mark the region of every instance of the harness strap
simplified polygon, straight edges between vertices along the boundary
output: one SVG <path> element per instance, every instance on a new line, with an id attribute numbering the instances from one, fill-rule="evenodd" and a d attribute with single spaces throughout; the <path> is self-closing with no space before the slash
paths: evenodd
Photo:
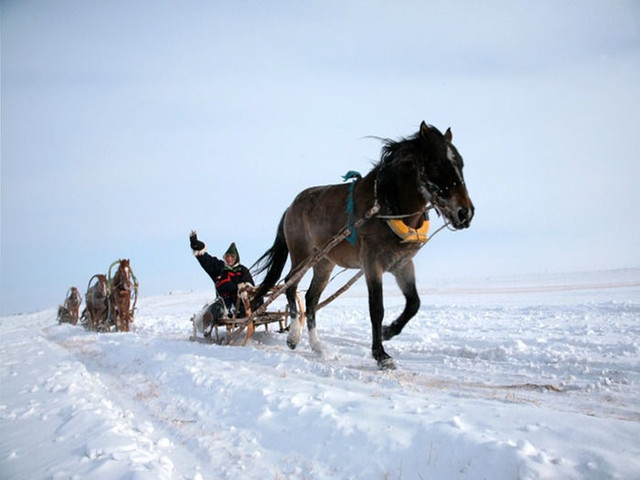
<path id="1" fill-rule="evenodd" d="M 349 193 L 346 210 L 348 215 L 348 226 L 350 233 L 346 239 L 351 245 L 355 245 L 357 237 L 357 231 L 354 226 L 354 201 L 353 197 L 354 189 L 356 182 L 362 178 L 361 174 L 356 171 L 348 171 L 343 177 L 343 181 L 353 180 L 349 187 Z"/>
<path id="2" fill-rule="evenodd" d="M 425 217 L 421 226 L 416 229 L 408 226 L 403 220 L 398 218 L 390 219 L 386 219 L 386 223 L 394 233 L 402 239 L 402 243 L 420 243 L 425 244 L 428 240 L 428 233 L 430 226 L 430 222 L 427 214 L 425 212 Z"/>

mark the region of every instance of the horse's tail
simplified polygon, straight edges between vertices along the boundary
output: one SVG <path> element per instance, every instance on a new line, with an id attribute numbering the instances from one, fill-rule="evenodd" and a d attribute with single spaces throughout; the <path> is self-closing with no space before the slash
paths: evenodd
<path id="1" fill-rule="evenodd" d="M 257 275 L 266 271 L 265 278 L 259 286 L 253 296 L 252 304 L 252 308 L 268 291 L 271 288 L 277 283 L 280 278 L 288 257 L 289 251 L 286 241 L 284 231 L 284 222 L 286 212 L 282 217 L 279 224 L 275 240 L 271 248 L 264 253 L 250 268 L 253 275 Z"/>

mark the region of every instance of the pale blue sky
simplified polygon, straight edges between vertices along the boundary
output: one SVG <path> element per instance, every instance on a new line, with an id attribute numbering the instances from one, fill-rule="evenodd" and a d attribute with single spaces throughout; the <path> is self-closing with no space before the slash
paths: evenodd
<path id="1" fill-rule="evenodd" d="M 212 253 L 221 253 L 235 240 L 245 263 L 250 264 L 272 243 L 279 217 L 297 192 L 310 185 L 337 183 L 347 170 L 368 171 L 379 155 L 380 143 L 366 136 L 397 138 L 415 133 L 422 119 L 440 128 L 452 127 L 455 143 L 465 160 L 465 176 L 477 213 L 468 231 L 440 233 L 417 257 L 419 284 L 456 277 L 640 267 L 639 235 L 640 115 L 640 5 L 637 1 L 445 2 L 401 1 L 239 1 L 235 2 L 13 1 L 1 1 L 2 97 L 0 314 L 23 312 L 58 305 L 72 284 L 84 292 L 91 275 L 104 272 L 116 258 L 130 258 L 144 295 L 213 287 L 188 250 L 188 230 L 196 228 Z"/>

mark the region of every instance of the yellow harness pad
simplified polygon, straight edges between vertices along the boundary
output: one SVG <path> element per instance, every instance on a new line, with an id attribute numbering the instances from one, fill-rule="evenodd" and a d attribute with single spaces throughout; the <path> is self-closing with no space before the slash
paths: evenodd
<path id="1" fill-rule="evenodd" d="M 402 219 L 387 219 L 386 221 L 393 232 L 401 238 L 403 243 L 408 242 L 426 243 L 428 239 L 428 234 L 430 223 L 428 219 L 425 219 L 423 223 L 419 228 L 415 229 L 406 225 Z"/>

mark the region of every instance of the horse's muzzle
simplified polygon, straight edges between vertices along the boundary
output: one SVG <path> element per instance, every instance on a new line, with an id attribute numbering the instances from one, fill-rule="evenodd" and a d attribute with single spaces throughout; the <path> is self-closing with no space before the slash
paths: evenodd
<path id="1" fill-rule="evenodd" d="M 451 225 L 456 229 L 464 229 L 469 227 L 475 211 L 473 204 L 470 204 L 468 207 L 460 206 L 455 209 L 450 217 Z"/>

